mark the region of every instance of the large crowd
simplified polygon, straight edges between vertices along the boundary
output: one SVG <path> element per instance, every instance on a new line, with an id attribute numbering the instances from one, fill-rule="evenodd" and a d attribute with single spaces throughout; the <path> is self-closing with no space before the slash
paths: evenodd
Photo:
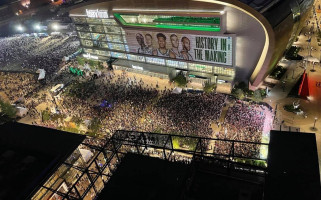
<path id="1" fill-rule="evenodd" d="M 262 138 L 263 129 L 265 124 L 266 112 L 269 112 L 269 109 L 264 106 L 255 104 L 251 105 L 247 102 L 237 101 L 234 105 L 229 108 L 226 114 L 225 119 L 221 126 L 222 126 L 221 131 L 217 132 L 216 137 L 220 139 L 234 140 L 241 141 L 259 143 L 261 142 Z M 234 145 L 234 155 L 246 157 L 258 157 L 259 155 L 260 145 L 257 144 L 241 143 L 236 142 Z M 214 151 L 217 153 L 226 154 L 233 154 L 230 151 L 232 144 L 231 142 L 216 142 Z"/>
<path id="2" fill-rule="evenodd" d="M 210 126 L 211 122 L 217 120 L 220 116 L 225 101 L 226 95 L 222 94 L 193 94 L 187 93 L 179 94 L 175 94 L 169 89 L 160 91 L 150 85 L 145 84 L 142 79 L 138 80 L 127 77 L 126 72 L 117 75 L 110 71 L 101 78 L 105 83 L 96 85 L 93 92 L 89 99 L 76 98 L 67 94 L 64 98 L 63 109 L 69 115 L 86 118 L 99 117 L 102 121 L 104 129 L 103 132 L 111 134 L 116 130 L 128 130 L 150 132 L 172 133 L 182 135 L 193 135 L 198 136 L 211 137 L 212 133 Z M 106 108 L 96 107 L 103 101 L 109 102 L 110 107 Z M 79 92 L 84 92 L 84 90 L 79 90 Z"/>
<path id="3" fill-rule="evenodd" d="M 223 108 L 226 104 L 228 96 L 224 94 L 210 93 L 195 94 L 186 92 L 176 94 L 169 88 L 161 90 L 155 86 L 146 84 L 143 79 L 129 76 L 126 71 L 106 71 L 98 78 L 86 78 L 74 76 L 74 80 L 61 94 L 58 100 L 47 96 L 46 92 L 39 96 L 32 93 L 40 85 L 37 81 L 35 74 L 5 73 L 0 73 L 0 90 L 13 104 L 19 97 L 28 97 L 25 104 L 29 111 L 29 116 L 37 121 L 42 116 L 35 107 L 40 104 L 50 102 L 51 105 L 55 105 L 57 111 L 64 116 L 81 119 L 81 123 L 88 127 L 93 118 L 100 122 L 100 136 L 108 138 L 117 130 L 128 130 L 149 132 L 168 133 L 188 136 L 215 137 L 219 139 L 236 140 L 250 142 L 261 142 L 263 130 L 266 122 L 265 117 L 268 110 L 264 105 L 250 105 L 241 101 L 235 103 L 229 107 L 223 121 L 219 123 Z M 38 38 L 20 36 L 0 39 L 0 63 L 0 69 L 17 64 L 34 72 L 39 68 L 45 69 L 49 75 L 54 75 L 60 69 L 63 56 L 71 54 L 77 50 L 79 44 L 75 37 L 61 36 Z M 259 152 L 259 144 L 246 145 L 239 143 L 233 147 L 241 156 L 257 156 Z M 231 149 L 231 143 L 216 141 L 215 145 L 211 144 L 214 149 L 214 153 L 220 153 L 229 154 Z M 60 127 L 64 125 L 62 120 L 51 120 L 39 122 L 43 125 L 53 127 Z M 66 71 L 55 78 L 73 76 Z M 215 132 L 212 128 L 216 124 L 221 130 Z"/>
<path id="4" fill-rule="evenodd" d="M 265 120 L 265 114 L 268 110 L 265 106 L 259 105 L 250 105 L 241 101 L 237 102 L 228 109 L 223 123 L 218 123 L 218 119 L 221 117 L 222 109 L 226 104 L 227 95 L 223 94 L 194 94 L 190 93 L 174 94 L 171 89 L 159 90 L 154 87 L 145 83 L 142 79 L 128 77 L 126 70 L 119 74 L 109 70 L 99 78 L 94 80 L 79 79 L 83 86 L 92 85 L 90 90 L 69 90 L 75 86 L 68 87 L 60 96 L 61 102 L 59 110 L 62 115 L 73 117 L 80 118 L 84 124 L 94 118 L 98 119 L 101 123 L 100 132 L 104 134 L 104 137 L 108 138 L 117 130 L 128 130 L 150 132 L 168 133 L 191 136 L 214 137 L 221 139 L 236 140 L 250 142 L 261 142 L 263 128 Z M 23 76 L 19 73 L 2 73 L 0 81 L 1 89 L 9 98 L 12 103 L 19 97 L 25 97 L 33 91 L 37 85 L 34 75 L 25 75 Z M 33 98 L 27 98 L 26 105 L 29 109 L 29 116 L 35 119 L 39 119 L 42 115 L 37 111 L 36 106 L 42 103 L 47 102 L 49 98 L 43 93 L 41 96 L 29 96 Z M 234 150 L 243 156 L 257 156 L 259 153 L 259 145 L 251 145 L 237 144 Z M 216 141 L 214 147 L 214 153 L 223 154 L 229 154 L 231 149 L 231 143 Z M 42 125 L 56 127 L 62 126 L 61 121 L 47 121 L 40 124 Z M 210 124 L 215 124 L 221 127 L 219 132 L 214 133 Z M 101 106 L 103 102 L 108 102 L 108 106 Z M 71 92 L 75 92 L 80 94 L 71 94 Z M 83 96 L 87 98 L 78 98 Z"/>
<path id="5" fill-rule="evenodd" d="M 59 35 L 40 38 L 41 37 L 37 37 L 21 36 L 22 35 L 12 37 L 0 38 L 0 70 L 3 69 L 11 71 L 23 71 L 36 72 L 40 68 L 45 70 L 49 76 L 56 72 L 64 56 L 70 55 L 76 51 L 79 47 L 79 42 L 76 36 L 65 36 Z"/>
<path id="6" fill-rule="evenodd" d="M 22 99 L 23 99 L 30 94 L 34 93 L 36 88 L 40 85 L 37 81 L 34 74 L 26 73 L 14 73 L 0 72 L 0 95 L 4 100 L 8 101 L 12 104 L 16 102 L 17 100 Z"/>

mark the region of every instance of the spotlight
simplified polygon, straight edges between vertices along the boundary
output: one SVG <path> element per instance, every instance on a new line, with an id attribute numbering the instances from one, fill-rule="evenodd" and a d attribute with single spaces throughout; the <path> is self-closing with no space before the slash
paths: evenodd
<path id="1" fill-rule="evenodd" d="M 24 27 L 20 25 L 18 25 L 17 28 L 18 31 L 23 32 L 24 31 Z"/>
<path id="2" fill-rule="evenodd" d="M 57 24 L 53 24 L 52 27 L 55 31 L 59 30 L 59 25 Z"/>
<path id="3" fill-rule="evenodd" d="M 37 25 L 34 25 L 34 29 L 36 30 L 40 30 L 41 28 L 39 24 L 35 24 Z"/>

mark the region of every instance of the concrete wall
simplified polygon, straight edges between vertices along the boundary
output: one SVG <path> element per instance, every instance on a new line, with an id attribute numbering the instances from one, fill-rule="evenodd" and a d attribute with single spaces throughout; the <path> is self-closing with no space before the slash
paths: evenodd
<path id="1" fill-rule="evenodd" d="M 263 28 L 255 19 L 248 15 L 236 9 L 229 7 L 225 7 L 227 18 L 227 32 L 236 34 L 235 57 L 236 70 L 236 74 L 235 81 L 248 81 L 262 53 L 263 47 L 266 39 Z"/>

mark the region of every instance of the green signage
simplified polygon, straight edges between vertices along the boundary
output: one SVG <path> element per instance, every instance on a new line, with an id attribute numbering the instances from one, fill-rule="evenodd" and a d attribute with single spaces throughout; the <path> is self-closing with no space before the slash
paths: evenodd
<path id="1" fill-rule="evenodd" d="M 166 22 L 171 23 L 175 22 L 182 23 L 194 23 L 211 24 L 220 24 L 220 18 L 218 17 L 200 17 L 182 16 L 175 16 L 171 17 L 159 17 L 154 19 L 153 21 L 156 22 Z"/>
<path id="2" fill-rule="evenodd" d="M 71 73 L 79 76 L 83 76 L 83 71 L 82 71 L 79 69 L 71 67 L 69 67 L 70 74 Z"/>
<path id="3" fill-rule="evenodd" d="M 225 38 L 202 37 L 201 37 L 197 36 L 199 37 L 195 37 L 195 46 L 196 48 L 194 49 L 195 57 L 198 60 L 203 60 L 207 62 L 222 63 L 227 63 L 227 51 L 230 51 L 230 46 L 227 45 L 227 39 Z"/>
<path id="4" fill-rule="evenodd" d="M 128 22 L 121 16 L 125 14 L 114 13 L 115 18 L 117 18 L 122 25 L 129 26 L 141 27 L 158 28 L 171 29 L 192 30 L 201 31 L 218 32 L 221 30 L 219 25 L 220 21 L 220 18 L 198 17 L 182 17 L 176 16 L 169 18 L 157 18 L 152 21 L 154 22 L 144 23 Z M 131 15 L 129 16 L 137 17 L 137 15 Z M 175 20 L 173 21 L 168 21 L 170 20 Z"/>

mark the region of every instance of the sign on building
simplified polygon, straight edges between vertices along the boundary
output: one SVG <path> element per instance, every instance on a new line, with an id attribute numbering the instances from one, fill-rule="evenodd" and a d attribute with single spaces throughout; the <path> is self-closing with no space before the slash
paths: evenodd
<path id="1" fill-rule="evenodd" d="M 101 10 L 95 9 L 97 10 L 92 10 L 86 9 L 86 11 L 87 17 L 92 18 L 108 18 L 108 11 L 106 10 Z"/>
<path id="2" fill-rule="evenodd" d="M 233 44 L 232 37 L 228 36 L 216 36 L 196 35 L 175 33 L 157 32 L 152 32 L 133 30 L 126 30 L 126 37 L 130 52 L 141 54 L 157 56 L 162 57 L 167 57 L 173 59 L 204 62 L 209 63 L 226 65 L 233 66 Z"/>

